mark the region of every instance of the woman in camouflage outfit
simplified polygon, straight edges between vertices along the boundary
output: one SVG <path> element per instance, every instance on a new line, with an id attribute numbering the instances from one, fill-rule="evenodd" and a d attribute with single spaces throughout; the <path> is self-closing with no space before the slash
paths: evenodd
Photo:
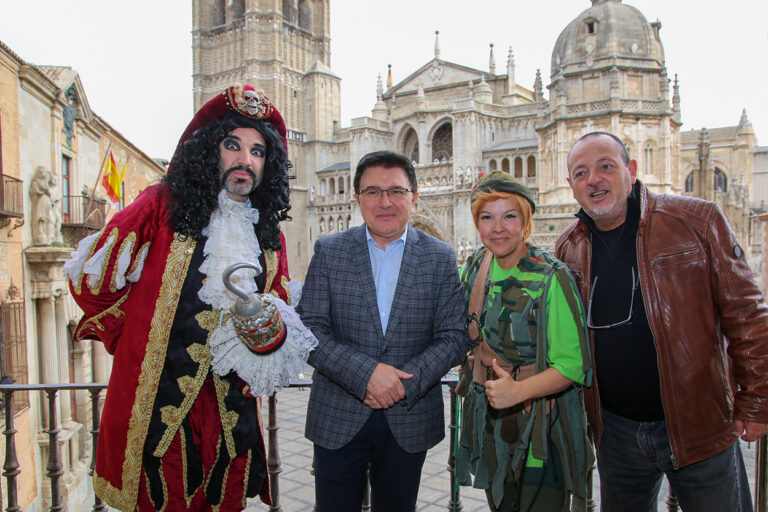
<path id="1" fill-rule="evenodd" d="M 590 381 L 590 358 L 583 306 L 566 267 L 547 253 L 528 244 L 535 205 L 531 191 L 504 172 L 496 171 L 483 178 L 471 195 L 473 218 L 483 243 L 469 259 L 461 272 L 465 295 L 468 301 L 469 330 L 474 346 L 463 369 L 459 390 L 463 395 L 463 416 L 457 460 L 457 473 L 461 484 L 485 489 L 490 509 L 495 512 L 519 510 L 548 511 L 567 510 L 570 495 L 586 498 L 586 475 L 594 459 L 592 449 L 587 439 L 581 385 Z"/>

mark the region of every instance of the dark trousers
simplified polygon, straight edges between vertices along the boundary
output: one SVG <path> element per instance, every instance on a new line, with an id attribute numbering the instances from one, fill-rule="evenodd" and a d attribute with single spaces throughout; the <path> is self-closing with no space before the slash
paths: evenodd
<path id="1" fill-rule="evenodd" d="M 671 487 L 675 492 L 683 512 L 713 511 L 732 512 L 752 512 L 752 506 L 748 481 L 738 441 L 723 452 L 702 461 L 677 469 L 672 466 L 671 453 L 665 421 L 638 422 L 615 415 L 602 409 L 603 433 L 598 450 L 598 468 L 600 480 L 601 510 L 607 512 L 645 512 L 657 510 L 657 498 L 662 478 L 665 474 Z"/>
<path id="2" fill-rule="evenodd" d="M 366 472 L 370 467 L 371 503 L 373 512 L 410 512 L 415 510 L 422 468 L 427 450 L 415 453 L 404 452 L 392 435 L 383 410 L 375 410 L 360 431 L 347 445 L 335 450 L 329 450 L 314 444 L 316 512 L 360 512 L 366 481 Z"/>

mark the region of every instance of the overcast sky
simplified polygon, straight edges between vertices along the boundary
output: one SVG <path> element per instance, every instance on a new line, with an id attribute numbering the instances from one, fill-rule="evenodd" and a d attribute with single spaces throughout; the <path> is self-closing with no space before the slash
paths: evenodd
<path id="1" fill-rule="evenodd" d="M 91 108 L 141 149 L 152 157 L 169 158 L 179 137 L 192 115 L 191 0 L 3 0 L 0 4 L 0 39 L 24 60 L 36 64 L 69 66 L 78 71 Z M 489 43 L 494 43 L 497 73 L 505 71 L 508 48 L 513 47 L 517 82 L 531 89 L 539 67 L 545 86 L 549 83 L 551 52 L 558 35 L 579 13 L 591 5 L 590 0 L 546 0 L 537 2 L 477 0 L 473 2 L 450 0 L 331 0 L 332 70 L 342 78 L 342 126 L 348 126 L 351 118 L 368 115 L 375 102 L 377 74 L 386 79 L 387 64 L 391 64 L 395 84 L 433 58 L 434 32 L 439 29 L 442 59 L 488 71 Z M 694 0 L 629 0 L 651 21 L 660 20 L 669 78 L 679 75 L 684 129 L 737 125 L 744 107 L 762 145 L 768 145 L 768 0 L 732 0 L 728 2 L 701 2 Z"/>

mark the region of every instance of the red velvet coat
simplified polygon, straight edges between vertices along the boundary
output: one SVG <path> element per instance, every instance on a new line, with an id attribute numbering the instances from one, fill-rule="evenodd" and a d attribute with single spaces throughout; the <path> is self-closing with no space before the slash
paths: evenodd
<path id="1" fill-rule="evenodd" d="M 131 205 L 116 214 L 90 247 L 88 259 L 102 262 L 100 275 L 91 275 L 93 268 L 71 280 L 70 287 L 75 299 L 85 313 L 75 331 L 75 340 L 97 339 L 102 341 L 114 360 L 101 422 L 93 483 L 96 493 L 112 506 L 123 510 L 135 508 L 142 463 L 142 456 L 160 375 L 164 365 L 170 330 L 173 323 L 181 288 L 187 274 L 195 243 L 191 238 L 181 242 L 169 225 L 168 192 L 163 184 L 147 188 Z M 264 251 L 266 263 L 266 290 L 291 303 L 286 283 L 289 279 L 284 239 L 281 233 L 282 249 L 278 251 Z M 121 283 L 121 276 L 131 276 L 140 264 L 141 256 L 145 251 L 146 255 L 138 281 Z M 266 480 L 260 496 L 268 501 L 268 488 Z M 92 258 L 100 251 L 105 251 L 102 258 Z"/>

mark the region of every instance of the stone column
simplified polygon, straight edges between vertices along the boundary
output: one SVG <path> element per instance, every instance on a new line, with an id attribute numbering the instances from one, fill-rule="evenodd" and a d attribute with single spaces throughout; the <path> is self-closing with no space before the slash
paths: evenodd
<path id="1" fill-rule="evenodd" d="M 64 384 L 70 382 L 70 362 L 67 327 L 68 319 L 65 297 L 64 295 L 58 295 L 55 300 L 56 341 L 58 357 L 58 383 Z M 66 427 L 71 425 L 72 421 L 71 406 L 71 395 L 69 390 L 62 390 L 58 393 L 61 424 Z"/>
<path id="2" fill-rule="evenodd" d="M 39 383 L 54 384 L 68 380 L 67 350 L 63 354 L 59 351 L 61 332 L 65 333 L 63 343 L 66 348 L 66 320 L 59 316 L 57 309 L 68 289 L 67 282 L 62 270 L 63 265 L 70 258 L 71 248 L 48 246 L 33 246 L 24 251 L 31 282 L 31 298 L 36 300 L 38 335 L 37 344 L 40 348 L 40 368 Z M 60 421 L 65 419 L 62 415 L 62 403 L 66 401 L 67 420 L 71 421 L 71 409 L 68 402 L 69 393 L 63 393 L 58 396 L 57 405 L 57 414 Z M 47 426 L 48 414 L 47 403 L 43 408 L 43 418 Z M 61 373 L 61 360 L 63 361 L 65 373 Z M 62 399 L 62 395 L 66 395 L 66 399 Z"/>
<path id="3" fill-rule="evenodd" d="M 36 299 L 38 335 L 38 342 L 40 358 L 40 383 L 59 383 L 59 369 L 56 338 L 56 321 L 54 309 L 54 298 L 50 296 Z M 47 428 L 49 424 L 49 413 L 47 401 L 42 401 L 43 423 L 43 429 Z M 61 418 L 59 404 L 56 414 L 58 418 Z M 61 403 L 59 399 L 58 404 Z"/>

